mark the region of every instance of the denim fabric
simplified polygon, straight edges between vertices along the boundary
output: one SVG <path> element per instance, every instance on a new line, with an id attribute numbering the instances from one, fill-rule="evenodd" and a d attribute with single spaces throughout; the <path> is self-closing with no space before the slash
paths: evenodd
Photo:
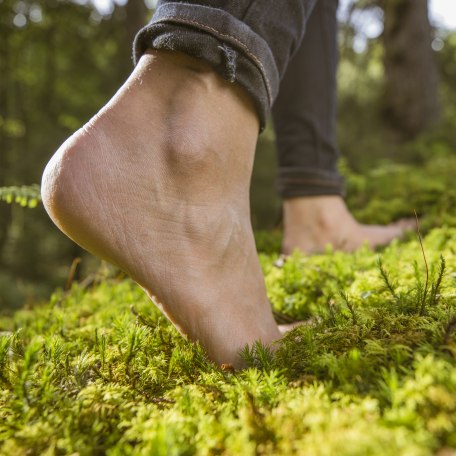
<path id="1" fill-rule="evenodd" d="M 241 84 L 251 95 L 259 115 L 261 126 L 264 127 L 273 102 L 278 93 L 280 80 L 284 73 L 290 58 L 298 48 L 304 34 L 305 24 L 316 0 L 240 0 L 236 1 L 222 0 L 191 0 L 183 1 L 161 0 L 151 22 L 138 33 L 134 45 L 134 56 L 136 61 L 147 48 L 177 50 L 207 61 L 227 80 Z"/>
<path id="2" fill-rule="evenodd" d="M 281 83 L 279 93 L 272 110 L 277 144 L 279 171 L 277 181 L 279 194 L 284 198 L 321 195 L 342 195 L 344 190 L 343 180 L 336 169 L 339 153 L 336 142 L 336 77 L 338 58 L 337 34 L 338 30 L 337 17 L 338 0 L 318 0 L 307 23 L 306 33 L 299 48 L 289 64 Z"/>
<path id="3" fill-rule="evenodd" d="M 335 12 L 337 7 L 337 0 L 319 0 L 313 13 L 317 0 L 186 0 L 161 0 L 150 23 L 139 32 L 134 43 L 134 58 L 136 63 L 148 48 L 180 51 L 205 60 L 228 81 L 235 82 L 244 87 L 253 99 L 263 129 L 275 100 L 274 115 L 277 132 L 279 157 L 279 170 L 278 185 L 280 194 L 285 198 L 305 195 L 338 194 L 342 193 L 342 181 L 336 170 L 338 153 L 335 143 L 335 78 L 337 62 L 337 28 Z"/>

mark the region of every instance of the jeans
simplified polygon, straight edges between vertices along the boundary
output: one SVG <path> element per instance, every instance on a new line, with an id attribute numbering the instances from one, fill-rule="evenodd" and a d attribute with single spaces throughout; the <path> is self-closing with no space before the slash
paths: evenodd
<path id="1" fill-rule="evenodd" d="M 336 99 L 337 37 L 336 13 L 338 0 L 185 0 L 161 0 L 150 23 L 139 32 L 134 41 L 134 58 L 136 62 L 148 48 L 179 51 L 205 60 L 228 81 L 239 84 L 250 94 L 263 128 L 272 109 L 277 139 L 279 161 L 278 190 L 283 198 L 314 195 L 340 195 L 343 191 L 343 182 L 337 171 L 338 151 L 335 138 Z"/>

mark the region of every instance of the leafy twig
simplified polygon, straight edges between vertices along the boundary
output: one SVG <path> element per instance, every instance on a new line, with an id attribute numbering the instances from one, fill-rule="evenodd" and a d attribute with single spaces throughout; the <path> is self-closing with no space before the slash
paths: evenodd
<path id="1" fill-rule="evenodd" d="M 37 184 L 26 186 L 20 186 L 0 187 L 0 201 L 4 201 L 9 204 L 15 203 L 25 207 L 33 208 L 37 206 L 40 201 L 41 203 L 40 186 Z"/>

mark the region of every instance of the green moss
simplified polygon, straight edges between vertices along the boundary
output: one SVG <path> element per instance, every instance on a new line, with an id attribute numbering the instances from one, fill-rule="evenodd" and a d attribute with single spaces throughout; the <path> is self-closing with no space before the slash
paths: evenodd
<path id="1" fill-rule="evenodd" d="M 285 262 L 277 262 L 278 254 L 260 255 L 273 308 L 309 322 L 287 334 L 274 356 L 260 345 L 243 353 L 251 368 L 236 373 L 221 370 L 208 361 L 200 348 L 182 338 L 131 280 L 100 277 L 88 288 L 75 284 L 68 293 L 59 292 L 47 303 L 0 320 L 0 455 L 53 455 L 68 454 L 149 455 L 196 454 L 429 455 L 441 448 L 456 448 L 456 229 L 446 227 L 432 230 L 423 241 L 430 272 L 427 290 L 424 294 L 426 273 L 418 240 L 394 243 L 379 254 L 363 248 L 352 254 L 331 252 L 310 257 L 296 253 Z M 446 268 L 440 281 L 441 255 L 445 258 Z"/>

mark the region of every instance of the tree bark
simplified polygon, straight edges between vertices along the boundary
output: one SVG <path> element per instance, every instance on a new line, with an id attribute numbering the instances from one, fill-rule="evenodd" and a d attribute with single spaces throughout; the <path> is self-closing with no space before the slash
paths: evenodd
<path id="1" fill-rule="evenodd" d="M 428 17 L 428 7 L 427 0 L 383 0 L 384 14 L 384 43 L 385 55 L 384 60 L 386 81 L 383 114 L 386 122 L 402 140 L 412 139 L 434 123 L 438 118 L 440 111 L 438 97 L 438 73 L 431 45 L 431 29 Z"/>

